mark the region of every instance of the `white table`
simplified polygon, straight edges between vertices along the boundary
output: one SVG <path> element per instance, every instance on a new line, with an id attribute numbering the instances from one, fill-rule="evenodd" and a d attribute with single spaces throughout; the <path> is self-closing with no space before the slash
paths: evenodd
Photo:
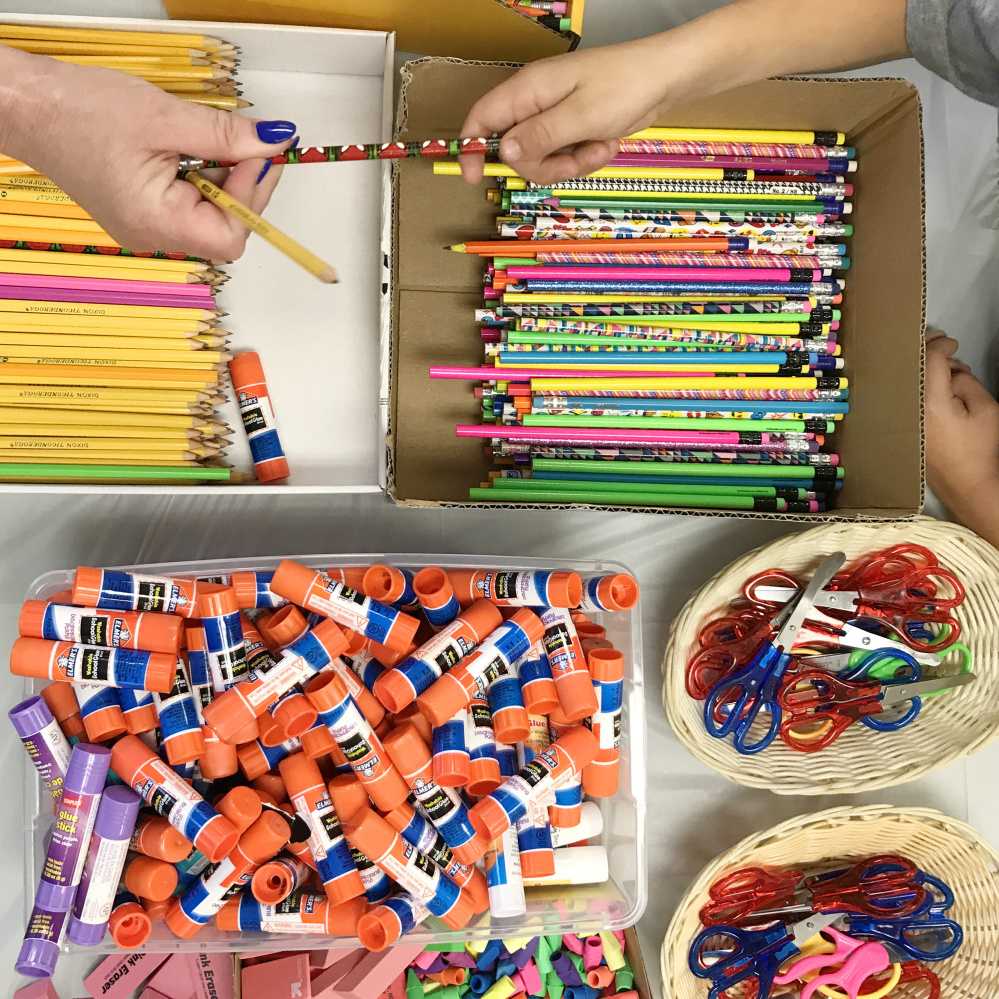
<path id="1" fill-rule="evenodd" d="M 347 551 L 427 551 L 567 557 L 613 557 L 631 565 L 642 582 L 650 771 L 649 801 L 650 905 L 638 928 L 655 988 L 661 939 L 677 898 L 700 868 L 745 835 L 797 814 L 837 804 L 871 802 L 932 806 L 968 821 L 999 846 L 999 805 L 993 792 L 999 744 L 923 780 L 869 796 L 788 799 L 730 784 L 682 751 L 663 718 L 657 677 L 669 624 L 692 591 L 725 564 L 752 548 L 798 529 L 795 525 L 726 519 L 624 514 L 402 510 L 375 496 L 339 497 L 280 496 L 238 499 L 224 495 L 198 499 L 110 496 L 75 498 L 72 503 L 53 497 L 4 498 L 0 514 L 0 649 L 8 649 L 14 638 L 18 608 L 29 581 L 45 570 L 64 567 L 249 555 Z M 929 321 L 961 338 L 964 357 L 992 387 L 993 339 L 999 320 L 996 112 L 966 98 L 909 60 L 854 75 L 903 75 L 919 85 L 926 114 Z M 6 927 L 0 951 L 0 978 L 13 993 L 11 969 L 19 946 L 24 892 L 21 858 L 20 745 L 9 733 L 0 746 L 0 801 L 0 842 L 8 846 L 0 859 L 0 923 Z M 587 45 L 606 43 L 665 29 L 720 4 L 709 0 L 588 0 Z M 0 0 L 0 11 L 155 17 L 164 13 L 158 0 Z M 63 999 L 78 996 L 91 960 L 62 960 L 55 980 Z M 0 704 L 11 705 L 19 698 L 20 683 L 0 669 Z"/>

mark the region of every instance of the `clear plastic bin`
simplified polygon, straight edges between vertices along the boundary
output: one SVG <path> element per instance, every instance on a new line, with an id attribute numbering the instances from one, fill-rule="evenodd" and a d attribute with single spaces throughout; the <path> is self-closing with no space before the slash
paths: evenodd
<path id="1" fill-rule="evenodd" d="M 641 917 L 647 902 L 645 729 L 640 616 L 638 605 L 632 611 L 590 615 L 607 629 L 608 638 L 624 655 L 625 666 L 619 791 L 615 797 L 600 802 L 605 822 L 601 842 L 607 848 L 610 880 L 600 885 L 528 888 L 528 913 L 515 919 L 495 919 L 488 912 L 476 917 L 461 931 L 451 931 L 433 916 L 402 939 L 407 943 L 429 944 L 628 928 Z M 349 945 L 348 938 L 283 934 L 221 932 L 211 924 L 188 942 L 174 937 L 162 922 L 156 922 L 151 940 L 143 949 L 154 952 L 301 950 Z M 552 569 L 550 561 L 526 558 L 378 553 L 374 554 L 290 556 L 314 568 L 384 563 L 415 570 L 429 564 L 449 568 Z M 45 848 L 45 837 L 52 823 L 51 806 L 34 768 L 24 753 L 23 778 L 28 823 L 25 833 L 25 921 L 30 911 Z M 181 576 L 212 576 L 242 570 L 275 569 L 282 557 L 266 557 L 117 567 L 150 574 Z M 58 570 L 39 576 L 30 587 L 25 599 L 45 599 L 72 586 L 73 570 Z M 584 574 L 629 572 L 621 563 L 605 560 L 563 560 L 556 566 Z M 109 935 L 100 945 L 85 950 L 96 955 L 117 952 Z M 26 680 L 24 697 L 39 692 L 45 681 Z M 63 944 L 66 952 L 85 951 L 74 945 Z"/>

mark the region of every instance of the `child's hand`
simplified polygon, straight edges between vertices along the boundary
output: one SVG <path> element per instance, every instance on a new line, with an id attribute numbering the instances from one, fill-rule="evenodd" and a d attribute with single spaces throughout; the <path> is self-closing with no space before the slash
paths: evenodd
<path id="1" fill-rule="evenodd" d="M 965 365 L 953 356 L 958 347 L 958 342 L 941 332 L 927 333 L 925 424 L 927 473 L 929 485 L 942 502 L 965 524 L 994 543 L 999 536 L 999 522 L 994 522 L 993 512 L 999 498 L 999 403 Z"/>

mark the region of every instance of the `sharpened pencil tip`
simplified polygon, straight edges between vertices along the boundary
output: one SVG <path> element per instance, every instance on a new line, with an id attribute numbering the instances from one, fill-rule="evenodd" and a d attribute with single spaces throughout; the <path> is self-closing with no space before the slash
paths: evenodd
<path id="1" fill-rule="evenodd" d="M 318 276 L 325 283 L 339 283 L 339 279 L 335 270 L 331 267 L 327 266 Z"/>

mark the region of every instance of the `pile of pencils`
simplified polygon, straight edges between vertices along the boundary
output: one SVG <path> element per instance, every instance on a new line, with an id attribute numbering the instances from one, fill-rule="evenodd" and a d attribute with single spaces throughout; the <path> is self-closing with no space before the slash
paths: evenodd
<path id="1" fill-rule="evenodd" d="M 572 0 L 506 0 L 507 4 L 515 9 L 520 13 L 531 17 L 547 27 L 564 34 L 571 30 Z"/>
<path id="2" fill-rule="evenodd" d="M 501 208 L 496 239 L 449 247 L 485 258 L 485 308 L 477 311 L 486 356 L 482 368 L 431 368 L 431 377 L 472 380 L 482 404 L 482 424 L 458 426 L 457 435 L 484 438 L 496 466 L 488 482 L 470 490 L 470 499 L 483 501 L 815 513 L 830 509 L 845 474 L 832 442 L 835 428 L 848 412 L 848 385 L 838 338 L 851 226 L 842 220 L 852 212 L 854 153 L 839 133 L 650 129 L 624 140 L 613 164 L 591 176 L 543 189 L 526 182 L 503 164 L 486 164 L 486 173 L 500 181 L 488 197 Z M 434 163 L 435 172 L 451 176 L 456 164 Z"/>
<path id="3" fill-rule="evenodd" d="M 160 483 L 232 480 L 234 474 L 224 460 L 231 429 L 215 415 L 215 408 L 224 402 L 227 332 L 216 325 L 223 316 L 214 297 L 227 276 L 207 263 L 173 253 L 134 254 L 118 245 L 72 198 L 27 166 L 0 155 L 0 481 Z M 232 77 L 238 52 L 218 39 L 198 36 L 0 25 L 0 43 L 75 63 L 106 66 L 140 76 L 185 99 L 224 108 L 243 107 Z"/>

